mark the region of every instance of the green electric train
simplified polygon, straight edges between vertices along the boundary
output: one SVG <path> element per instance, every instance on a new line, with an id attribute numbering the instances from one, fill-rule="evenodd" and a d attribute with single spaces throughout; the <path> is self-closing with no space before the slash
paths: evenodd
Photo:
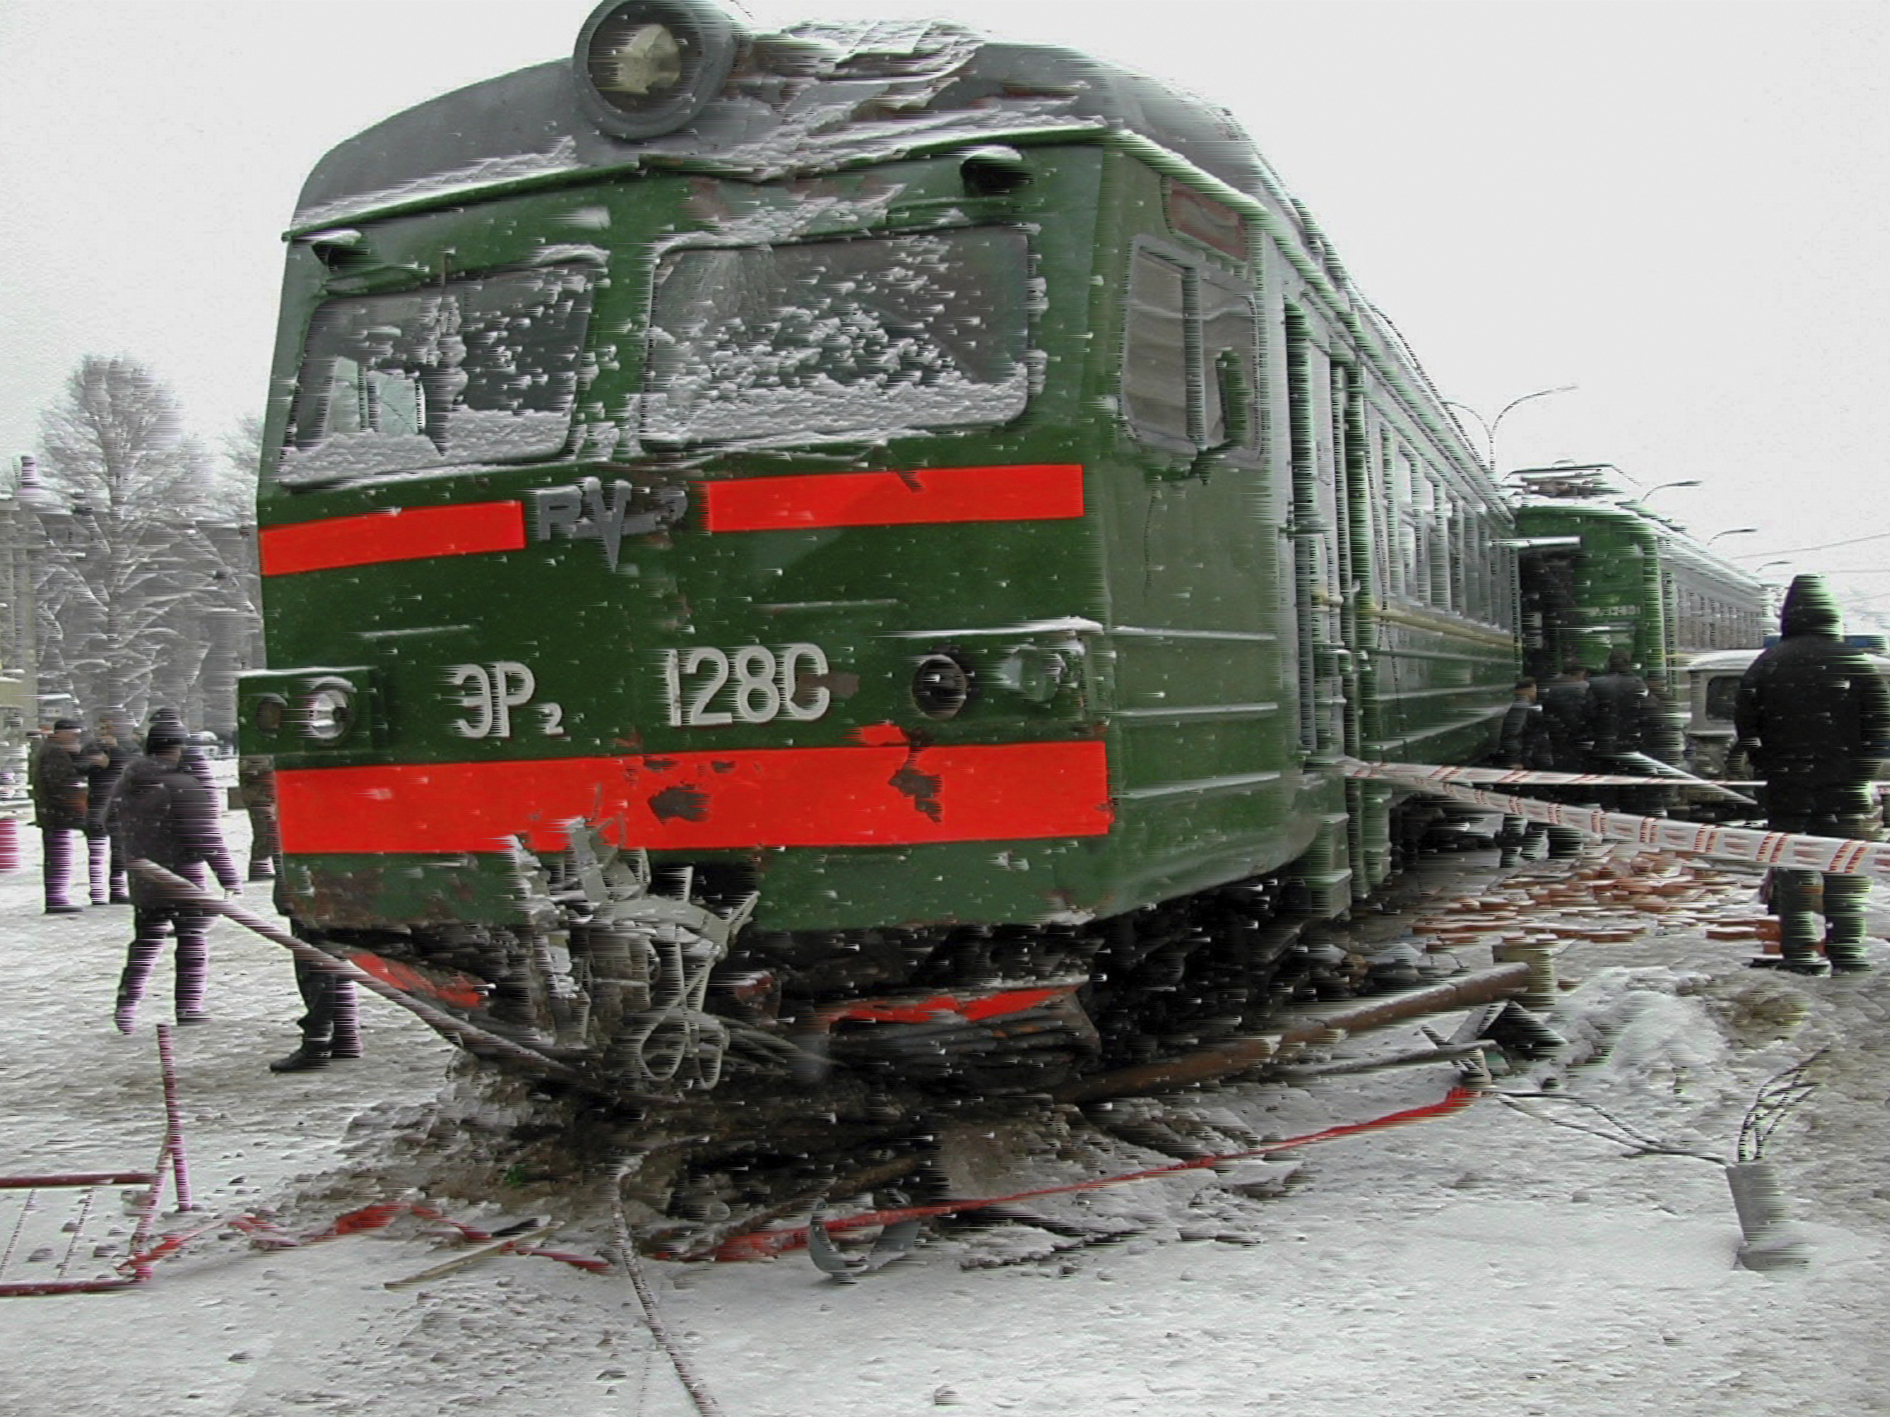
<path id="1" fill-rule="evenodd" d="M 1572 662 L 1599 669 L 1612 649 L 1626 649 L 1642 673 L 1675 701 L 1685 698 L 1680 672 L 1700 654 L 1760 646 L 1770 627 L 1765 585 L 1638 502 L 1624 475 L 1608 463 L 1519 469 L 1507 475 L 1520 489 L 1515 512 L 1521 548 L 1520 576 L 1525 667 L 1544 680 Z"/>
<path id="2" fill-rule="evenodd" d="M 700 0 L 610 0 L 584 24 L 573 54 L 429 101 L 342 143 L 309 176 L 292 228 L 258 500 L 269 665 L 241 684 L 242 751 L 273 761 L 281 841 L 279 904 L 308 937 L 628 1092 L 683 1088 L 795 1057 L 1011 1086 L 1235 1029 L 1304 984 L 1276 915 L 1342 913 L 1393 870 L 1391 790 L 1347 781 L 1341 758 L 1461 763 L 1489 751 L 1518 666 L 1517 529 L 1511 509 L 1406 349 L 1228 114 L 1146 78 L 1059 48 L 996 42 L 944 23 L 813 25 L 757 34 Z"/>

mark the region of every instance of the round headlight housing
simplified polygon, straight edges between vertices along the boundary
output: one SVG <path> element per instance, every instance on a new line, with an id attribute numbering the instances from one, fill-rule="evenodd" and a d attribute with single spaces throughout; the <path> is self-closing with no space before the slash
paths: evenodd
<path id="1" fill-rule="evenodd" d="M 262 734 L 273 736 L 281 732 L 287 717 L 287 703 L 280 695 L 269 694 L 259 697 L 254 703 L 251 715 L 252 724 Z"/>
<path id="2" fill-rule="evenodd" d="M 354 692 L 351 685 L 337 681 L 315 684 L 298 702 L 298 725 L 305 736 L 317 742 L 328 743 L 338 741 L 347 735 L 354 723 Z"/>
<path id="3" fill-rule="evenodd" d="M 581 30 L 573 60 L 578 92 L 592 118 L 606 131 L 627 139 L 645 139 L 671 132 L 687 123 L 720 91 L 732 67 L 739 37 L 733 20 L 705 0 L 608 0 L 594 11 Z"/>
<path id="4" fill-rule="evenodd" d="M 941 721 L 953 718 L 974 698 L 976 691 L 976 676 L 969 663 L 954 651 L 929 654 L 919 661 L 915 669 L 911 690 L 914 703 L 927 716 Z"/>

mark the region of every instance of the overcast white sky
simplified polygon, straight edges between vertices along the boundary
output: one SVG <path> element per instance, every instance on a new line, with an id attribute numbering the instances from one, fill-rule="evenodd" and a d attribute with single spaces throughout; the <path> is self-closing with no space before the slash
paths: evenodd
<path id="1" fill-rule="evenodd" d="M 1610 460 L 1648 485 L 1698 477 L 1705 487 L 1662 491 L 1653 502 L 1703 534 L 1759 526 L 1719 545 L 1752 568 L 1795 549 L 1884 533 L 1884 539 L 1794 556 L 1765 576 L 1827 569 L 1860 611 L 1869 595 L 1890 612 L 1890 508 L 1880 487 L 1890 440 L 1890 92 L 1890 4 L 1805 0 L 1413 0 L 1273 4 L 1260 0 L 815 0 L 749 0 L 762 27 L 810 17 L 945 15 L 1006 36 L 1067 42 L 1178 82 L 1234 109 L 1291 188 L 1316 212 L 1363 289 L 1399 324 L 1445 395 L 1492 417 L 1513 398 L 1560 384 L 1579 389 L 1517 406 L 1499 428 L 1499 465 Z M 83 353 L 130 353 L 152 364 L 180 395 L 191 425 L 212 440 L 264 399 L 283 228 L 306 169 L 326 149 L 368 123 L 446 89 L 569 52 L 590 0 L 0 0 L 0 454 L 33 450 L 39 415 Z"/>

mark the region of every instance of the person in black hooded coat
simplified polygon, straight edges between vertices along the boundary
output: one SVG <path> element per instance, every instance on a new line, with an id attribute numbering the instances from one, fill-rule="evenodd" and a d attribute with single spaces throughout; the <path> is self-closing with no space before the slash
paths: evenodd
<path id="1" fill-rule="evenodd" d="M 221 836 L 216 799 L 182 763 L 186 738 L 180 726 L 154 722 L 146 737 L 146 753 L 126 767 L 107 808 L 107 822 L 128 862 L 148 860 L 201 885 L 207 864 L 227 890 L 240 891 L 240 880 Z M 161 886 L 134 872 L 129 883 L 135 930 L 116 998 L 115 1023 L 121 1032 L 132 1032 L 136 1010 L 165 939 L 175 934 L 175 1010 L 180 1025 L 205 1021 L 210 912 L 176 900 Z"/>
<path id="2" fill-rule="evenodd" d="M 1735 701 L 1736 744 L 1765 784 L 1765 805 L 1772 830 L 1844 838 L 1876 839 L 1880 817 L 1871 785 L 1890 749 L 1890 692 L 1864 652 L 1842 642 L 1837 604 L 1818 576 L 1798 576 L 1781 607 L 1781 641 L 1761 654 L 1744 674 Z M 1797 972 L 1823 973 L 1813 906 L 1818 884 L 1816 871 L 1780 870 L 1774 874 L 1774 902 L 1779 914 L 1785 967 Z M 1833 968 L 1863 969 L 1866 876 L 1830 873 L 1823 880 L 1826 954 Z"/>

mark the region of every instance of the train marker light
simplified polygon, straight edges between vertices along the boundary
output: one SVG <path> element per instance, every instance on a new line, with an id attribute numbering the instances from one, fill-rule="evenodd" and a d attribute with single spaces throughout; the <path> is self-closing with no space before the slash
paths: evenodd
<path id="1" fill-rule="evenodd" d="M 1009 194 L 1030 183 L 1033 175 L 1024 157 L 1015 148 L 999 145 L 987 145 L 963 150 L 952 155 L 959 159 L 961 178 L 968 192 L 974 196 L 1000 196 Z"/>
<path id="2" fill-rule="evenodd" d="M 297 717 L 299 727 L 305 736 L 318 742 L 332 743 L 346 736 L 353 724 L 353 686 L 341 680 L 317 681 L 299 701 Z"/>
<path id="3" fill-rule="evenodd" d="M 641 140 L 669 133 L 687 124 L 721 89 L 733 65 L 739 37 L 735 21 L 705 0 L 608 0 L 594 11 L 581 30 L 572 62 L 579 95 L 591 116 L 604 130 L 624 139 Z"/>

